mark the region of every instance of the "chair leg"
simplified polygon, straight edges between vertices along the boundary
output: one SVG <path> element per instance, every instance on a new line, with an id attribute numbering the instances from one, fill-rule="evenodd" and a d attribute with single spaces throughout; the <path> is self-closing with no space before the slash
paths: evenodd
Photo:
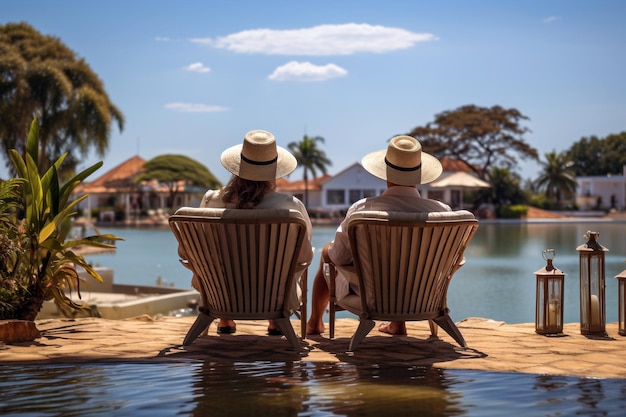
<path id="1" fill-rule="evenodd" d="M 300 350 L 300 344 L 297 336 L 296 335 L 290 320 L 284 317 L 277 319 L 272 319 L 277 328 L 281 331 L 296 350 Z"/>
<path id="2" fill-rule="evenodd" d="M 433 319 L 433 321 L 455 340 L 461 347 L 468 347 L 460 331 L 456 325 L 452 320 L 447 311 L 445 311 L 442 315 L 438 317 Z"/>
<path id="3" fill-rule="evenodd" d="M 329 336 L 331 340 L 334 339 L 335 327 L 335 320 L 336 306 L 332 299 L 331 299 L 329 303 Z"/>
<path id="4" fill-rule="evenodd" d="M 188 346 L 203 332 L 209 327 L 212 322 L 216 317 L 201 312 L 198 316 L 193 324 L 188 331 L 185 337 L 183 342 L 183 346 Z"/>
<path id="5" fill-rule="evenodd" d="M 349 347 L 349 351 L 353 351 L 356 347 L 372 329 L 376 323 L 372 320 L 366 319 L 360 319 L 359 325 L 352 338 Z"/>
<path id="6" fill-rule="evenodd" d="M 431 333 L 431 337 L 437 337 L 438 331 L 438 327 L 432 319 L 429 319 L 428 321 Z"/>
<path id="7" fill-rule="evenodd" d="M 302 299 L 300 309 L 301 333 L 301 339 L 304 340 L 306 339 L 306 322 L 307 318 L 308 288 L 307 289 L 308 283 L 308 274 L 306 269 L 301 276 L 300 281 L 301 279 L 301 285 Z"/>

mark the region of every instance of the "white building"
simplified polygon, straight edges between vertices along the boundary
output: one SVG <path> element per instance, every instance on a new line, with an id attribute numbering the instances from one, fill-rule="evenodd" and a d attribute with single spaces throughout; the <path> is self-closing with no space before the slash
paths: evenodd
<path id="1" fill-rule="evenodd" d="M 580 210 L 586 210 L 599 209 L 606 210 L 615 209 L 618 211 L 626 211 L 626 166 L 624 166 L 622 175 L 594 176 L 576 177 L 577 189 L 576 202 Z"/>

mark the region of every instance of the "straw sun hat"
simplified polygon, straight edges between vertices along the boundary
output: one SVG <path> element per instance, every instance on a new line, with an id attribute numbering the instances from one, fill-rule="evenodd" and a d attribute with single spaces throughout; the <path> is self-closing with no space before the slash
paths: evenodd
<path id="1" fill-rule="evenodd" d="M 441 164 L 438 159 L 431 155 L 422 151 L 421 143 L 411 136 L 396 136 L 390 140 L 387 150 L 376 151 L 366 155 L 362 160 L 362 166 L 370 173 L 377 177 L 391 182 L 398 185 L 405 185 L 405 186 L 429 183 L 438 178 L 441 174 L 443 169 Z"/>
<path id="2" fill-rule="evenodd" d="M 233 146 L 225 150 L 221 156 L 221 163 L 231 173 L 245 179 L 256 181 L 268 181 L 286 176 L 296 169 L 297 165 L 297 161 L 293 155 L 285 149 L 276 145 L 276 140 L 272 133 L 261 130 L 254 130 L 247 133 L 244 138 L 243 144 Z"/>

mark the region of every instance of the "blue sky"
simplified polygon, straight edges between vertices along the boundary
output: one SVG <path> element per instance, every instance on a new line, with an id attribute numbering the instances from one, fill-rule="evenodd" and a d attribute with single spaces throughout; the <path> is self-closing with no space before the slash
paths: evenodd
<path id="1" fill-rule="evenodd" d="M 435 114 L 469 104 L 487 107 L 498 105 L 519 110 L 530 119 L 523 124 L 532 130 L 525 138 L 542 155 L 552 150 L 563 151 L 585 136 L 603 136 L 626 131 L 626 1 L 586 1 L 391 1 L 168 1 L 0 0 L 0 24 L 25 21 L 42 33 L 57 36 L 100 76 L 113 103 L 124 113 L 127 122 L 122 133 L 114 129 L 102 169 L 93 178 L 136 154 L 146 159 L 166 153 L 185 154 L 205 164 L 223 183 L 230 177 L 218 161 L 221 151 L 241 141 L 248 130 L 265 129 L 274 133 L 280 146 L 299 140 L 306 134 L 325 138 L 322 148 L 333 162 L 329 173 L 337 173 L 371 151 L 385 148 L 387 139 L 433 120 Z M 535 163 L 520 163 L 517 170 L 523 178 L 535 178 L 539 168 Z M 291 180 L 302 178 L 300 168 L 291 175 Z M 84 167 L 101 158 L 91 156 Z"/>

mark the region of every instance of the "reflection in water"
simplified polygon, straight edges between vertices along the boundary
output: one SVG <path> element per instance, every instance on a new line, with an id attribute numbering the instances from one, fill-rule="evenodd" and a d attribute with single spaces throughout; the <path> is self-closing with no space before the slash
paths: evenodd
<path id="1" fill-rule="evenodd" d="M 538 416 L 623 416 L 626 409 L 626 380 L 586 378 L 452 370 L 407 366 L 296 362 L 282 363 L 256 362 L 223 363 L 190 361 L 175 363 L 124 363 L 57 365 L 0 365 L 0 414 L 9 416 L 202 416 L 402 416 Z"/>
<path id="2" fill-rule="evenodd" d="M 198 400 L 193 416 L 217 415 L 258 416 L 280 417 L 310 415 L 371 416 L 456 416 L 465 414 L 458 399 L 463 394 L 446 392 L 447 381 L 442 370 L 432 368 L 360 366 L 342 363 L 303 363 L 294 364 L 266 363 L 249 364 L 245 363 L 228 365 L 224 364 L 205 363 L 200 371 L 201 376 L 195 378 L 193 394 Z"/>
<path id="3" fill-rule="evenodd" d="M 572 384 L 566 377 L 552 376 L 536 376 L 536 380 L 535 389 L 550 391 L 550 399 L 544 402 L 543 406 L 547 410 L 553 410 L 552 414 L 545 415 L 557 415 L 557 413 L 562 413 L 559 415 L 571 415 L 592 416 L 596 417 L 614 415 L 624 412 L 624 407 L 623 400 L 617 400 L 617 398 L 623 398 L 625 384 L 618 388 L 615 393 L 618 397 L 614 398 L 610 398 L 610 393 L 605 392 L 606 380 L 582 378 Z M 577 404 L 572 403 L 573 399 Z"/>

